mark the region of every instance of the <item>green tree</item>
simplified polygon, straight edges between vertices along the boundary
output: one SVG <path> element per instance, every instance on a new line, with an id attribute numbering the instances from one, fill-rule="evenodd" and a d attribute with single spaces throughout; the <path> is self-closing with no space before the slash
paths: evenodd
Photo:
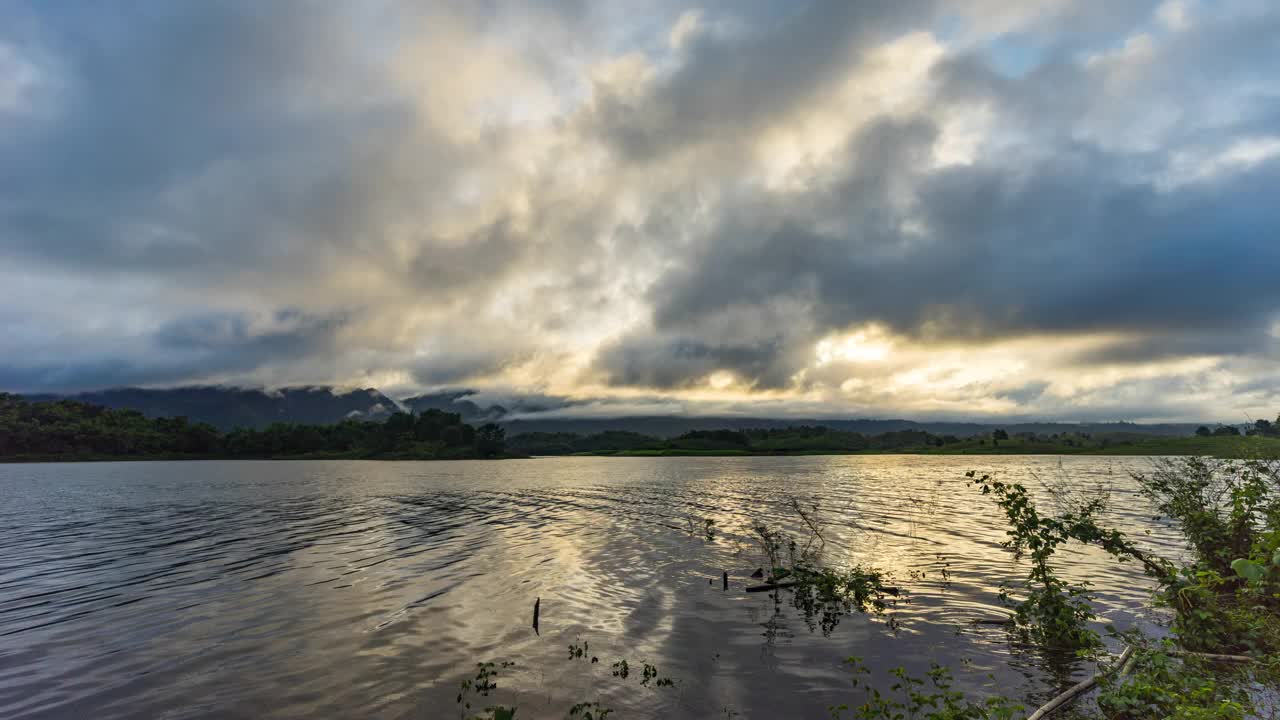
<path id="1" fill-rule="evenodd" d="M 478 428 L 475 433 L 475 443 L 476 451 L 479 456 L 489 458 L 501 455 L 505 449 L 505 429 L 494 423 L 488 423 Z"/>

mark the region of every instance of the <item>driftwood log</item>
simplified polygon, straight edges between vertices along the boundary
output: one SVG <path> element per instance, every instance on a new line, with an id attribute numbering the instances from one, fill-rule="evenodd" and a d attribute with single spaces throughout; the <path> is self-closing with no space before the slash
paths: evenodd
<path id="1" fill-rule="evenodd" d="M 799 581 L 792 580 L 774 583 L 768 583 L 746 587 L 746 592 L 753 593 L 793 587 L 799 584 Z"/>
<path id="2" fill-rule="evenodd" d="M 1100 671 L 1089 678 L 1078 683 L 1052 699 L 1027 718 L 1027 720 L 1041 720 L 1057 710 L 1073 701 L 1082 694 L 1093 688 L 1101 677 L 1110 671 Z M 1133 652 L 1133 647 L 1126 647 L 1119 659 L 1121 673 L 1127 672 Z"/>

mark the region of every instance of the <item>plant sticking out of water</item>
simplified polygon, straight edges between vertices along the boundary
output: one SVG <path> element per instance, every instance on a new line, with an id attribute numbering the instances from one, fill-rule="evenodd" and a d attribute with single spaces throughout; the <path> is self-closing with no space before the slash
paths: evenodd
<path id="1" fill-rule="evenodd" d="M 652 681 L 656 687 L 670 687 L 674 685 L 674 681 L 666 677 L 659 677 L 657 667 L 645 661 L 642 665 L 642 673 L 641 686 L 648 686 Z"/>
<path id="2" fill-rule="evenodd" d="M 462 681 L 456 702 L 461 706 L 463 720 L 513 720 L 517 708 L 499 705 L 487 707 L 479 714 L 471 714 L 473 697 L 487 697 L 498 687 L 496 682 L 499 672 L 515 666 L 515 662 L 496 663 L 492 662 L 477 663 L 477 672 L 474 677 Z M 577 720 L 599 720 L 607 717 L 614 711 L 597 700 L 576 703 L 569 708 L 567 717 Z M 640 686 L 658 688 L 674 687 L 676 683 L 672 678 L 661 675 L 656 665 L 643 660 L 641 664 Z M 599 657 L 589 655 L 589 642 L 579 638 L 568 645 L 568 657 L 569 661 L 589 659 L 591 665 L 599 664 Z M 625 682 L 630 677 L 630 663 L 625 658 L 612 663 L 611 676 Z"/>
<path id="3" fill-rule="evenodd" d="M 946 555 L 937 552 L 933 571 L 926 568 L 911 568 L 907 571 L 909 580 L 919 583 L 924 583 L 932 577 L 937 577 L 937 588 L 939 592 L 947 592 L 951 585 L 951 564 Z"/>
<path id="4" fill-rule="evenodd" d="M 456 701 L 461 707 L 461 716 L 467 720 L 511 720 L 515 713 L 515 708 L 509 708 L 500 705 L 485 707 L 482 714 L 469 715 L 472 709 L 472 696 L 487 697 L 499 687 L 496 681 L 500 670 L 506 670 L 515 666 L 515 662 L 503 661 L 501 663 L 485 662 L 476 664 L 477 671 L 474 677 L 462 681 Z"/>
<path id="5" fill-rule="evenodd" d="M 1048 562 L 1054 550 L 1069 539 L 1097 545 L 1120 560 L 1136 560 L 1159 585 L 1157 597 L 1175 610 L 1172 637 L 1155 646 L 1137 633 L 1123 636 L 1134 652 L 1119 674 L 1102 679 L 1098 707 L 1108 720 L 1166 717 L 1181 720 L 1236 720 L 1254 712 L 1258 688 L 1280 687 L 1280 544 L 1280 460 L 1221 461 L 1198 458 L 1156 461 L 1154 473 L 1134 475 L 1143 493 L 1155 504 L 1157 519 L 1170 518 L 1176 523 L 1193 551 L 1193 561 L 1181 566 L 1143 551 L 1118 531 L 1100 528 L 1094 520 L 1102 501 L 1089 501 L 1055 518 L 1041 517 L 1022 486 L 999 483 L 986 476 L 972 481 L 996 497 L 1010 524 L 1008 546 L 1016 552 L 1031 554 L 1033 566 L 1028 583 L 1041 582 L 1017 608 L 1019 624 L 1025 621 L 1034 637 L 1042 642 L 1086 646 L 1098 637 L 1083 626 L 1092 616 L 1085 592 L 1057 581 Z"/>
<path id="6" fill-rule="evenodd" d="M 1265 681 L 1265 667 L 1246 664 L 1226 664 L 1180 653 L 1170 638 L 1154 644 L 1133 634 L 1125 639 L 1135 651 L 1120 672 L 1101 675 L 1097 707 L 1107 720 L 1145 720 L 1149 718 L 1175 718 L 1179 720 L 1244 720 L 1254 708 L 1248 688 Z"/>
<path id="7" fill-rule="evenodd" d="M 786 507 L 794 513 L 806 529 L 803 545 L 790 533 L 762 522 L 752 524 L 752 530 L 770 569 L 769 581 L 776 582 L 792 574 L 796 567 L 815 565 L 825 546 L 825 538 L 822 531 L 823 524 L 818 518 L 819 507 L 816 502 L 801 503 L 795 496 L 788 496 Z"/>
<path id="8" fill-rule="evenodd" d="M 806 623 L 811 631 L 820 627 L 824 636 L 829 636 L 844 616 L 857 612 L 873 611 L 878 614 L 887 610 L 886 594 L 896 594 L 897 589 L 886 586 L 883 574 L 874 570 L 865 570 L 858 567 L 848 570 L 825 568 L 798 567 L 794 569 L 792 576 L 798 580 L 793 589 L 793 605 L 803 613 Z M 896 622 L 891 616 L 890 623 L 896 628 Z"/>
<path id="9" fill-rule="evenodd" d="M 1092 517 L 1105 506 L 1105 499 L 1097 498 L 1084 502 L 1060 517 L 1042 516 L 1023 485 L 999 482 L 986 475 L 976 478 L 972 470 L 967 475 L 986 494 L 993 495 L 998 506 L 1004 511 L 1009 527 L 1004 545 L 1019 559 L 1028 555 L 1031 564 L 1024 587 L 1025 598 L 1013 604 L 1016 626 L 1036 643 L 1047 648 L 1066 650 L 1091 650 L 1101 646 L 1101 638 L 1087 624 L 1095 618 L 1086 583 L 1071 584 L 1058 577 L 1050 561 L 1060 547 L 1078 534 L 1081 528 L 1097 528 Z"/>
<path id="10" fill-rule="evenodd" d="M 1174 629 L 1185 648 L 1210 652 L 1240 652 L 1280 654 L 1280 460 L 1221 461 L 1203 458 L 1158 461 L 1152 473 L 1136 476 L 1145 495 L 1154 502 L 1159 517 L 1172 519 L 1184 534 L 1193 551 L 1193 563 L 1156 575 L 1163 587 L 1162 597 L 1177 612 Z"/>
<path id="11" fill-rule="evenodd" d="M 821 562 L 825 541 L 817 503 L 804 503 L 791 496 L 786 504 L 796 515 L 805 529 L 805 535 L 801 540 L 781 529 L 758 522 L 751 527 L 769 569 L 767 583 L 791 590 L 793 605 L 802 612 L 811 631 L 820 627 L 824 635 L 829 635 L 844 617 L 853 612 L 883 612 L 888 606 L 886 595 L 897 595 L 898 589 L 887 585 L 885 576 L 877 570 L 859 567 L 844 569 L 824 566 Z"/>
<path id="12" fill-rule="evenodd" d="M 1040 633 L 1047 640 L 1058 634 L 1069 640 L 1073 637 L 1072 622 L 1090 619 L 1084 592 L 1062 586 L 1047 563 L 1056 548 L 1069 539 L 1097 545 L 1121 560 L 1137 560 L 1160 585 L 1160 598 L 1175 610 L 1174 632 L 1183 648 L 1218 653 L 1243 652 L 1280 653 L 1280 460 L 1221 461 L 1199 458 L 1157 461 L 1154 472 L 1135 476 L 1144 494 L 1155 504 L 1158 519 L 1171 518 L 1181 530 L 1195 554 L 1192 562 L 1182 567 L 1145 552 L 1117 530 L 1100 528 L 1093 519 L 1104 503 L 1094 499 L 1057 518 L 1040 517 L 1022 485 L 998 483 L 987 476 L 972 481 L 994 496 L 1010 522 L 1008 547 L 1019 553 L 1027 551 L 1034 562 L 1030 580 L 1043 580 L 1040 591 L 1019 606 L 1019 619 L 1045 621 Z M 1075 635 L 1083 643 L 1088 636 Z"/>
<path id="13" fill-rule="evenodd" d="M 689 515 L 685 517 L 686 532 L 692 537 L 702 537 L 705 541 L 710 542 L 715 539 L 715 531 L 716 521 L 714 518 Z"/>
<path id="14" fill-rule="evenodd" d="M 831 717 L 835 720 L 842 720 L 847 712 L 853 720 L 1010 720 L 1021 715 L 1025 707 L 1003 697 L 995 696 L 977 700 L 971 699 L 953 688 L 954 683 L 950 671 L 946 668 L 933 663 L 925 678 L 913 676 L 900 666 L 888 672 L 895 679 L 885 694 L 865 680 L 872 673 L 858 657 L 850 657 L 845 662 L 852 674 L 851 684 L 864 691 L 864 702 L 854 706 L 844 704 L 828 707 Z"/>
<path id="15" fill-rule="evenodd" d="M 572 706 L 568 713 L 568 718 L 581 718 L 581 720 L 602 720 L 612 713 L 611 709 L 603 706 L 598 702 L 581 702 Z"/>

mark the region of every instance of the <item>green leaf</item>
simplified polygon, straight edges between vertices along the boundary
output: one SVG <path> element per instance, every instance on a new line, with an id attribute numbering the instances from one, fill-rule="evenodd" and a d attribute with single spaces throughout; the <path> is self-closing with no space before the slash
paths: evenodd
<path id="1" fill-rule="evenodd" d="M 499 706 L 494 709 L 494 720 L 513 720 L 516 710 L 515 708 L 507 708 Z"/>
<path id="2" fill-rule="evenodd" d="M 1231 567 L 1239 576 L 1250 582 L 1258 582 L 1265 576 L 1265 570 L 1263 566 L 1248 559 L 1244 558 L 1239 558 L 1232 562 Z"/>

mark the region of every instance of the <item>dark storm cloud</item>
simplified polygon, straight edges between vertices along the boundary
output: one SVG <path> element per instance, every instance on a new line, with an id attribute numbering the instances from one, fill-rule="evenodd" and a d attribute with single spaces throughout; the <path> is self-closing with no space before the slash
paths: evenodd
<path id="1" fill-rule="evenodd" d="M 664 77 L 640 100 L 605 94 L 597 99 L 589 129 L 631 160 L 649 161 L 687 145 L 709 140 L 749 135 L 783 110 L 804 104 L 847 68 L 859 49 L 903 31 L 911 23 L 927 23 L 937 2 L 933 0 L 876 0 L 856 3 L 839 0 L 820 0 L 799 5 L 777 4 L 766 15 L 753 18 L 760 24 L 734 34 L 699 34 L 693 41 L 682 64 L 670 76 Z"/>
<path id="2" fill-rule="evenodd" d="M 424 243 L 422 251 L 405 266 L 406 281 L 420 291 L 442 299 L 460 295 L 462 291 L 477 285 L 498 283 L 503 273 L 515 269 L 528 246 L 517 233 L 513 232 L 507 220 L 500 220 L 465 237 L 451 240 L 437 240 Z"/>
<path id="3" fill-rule="evenodd" d="M 285 198 L 272 194 L 316 164 L 297 151 L 325 147 L 330 154 L 350 145 L 351 129 L 371 118 L 353 117 L 324 106 L 322 82 L 343 82 L 360 67 L 326 12 L 300 12 L 298 3 L 215 3 L 186 6 L 158 1 L 115 7 L 54 3 L 41 9 L 40 43 L 58 59 L 57 120 L 11 134 L 3 144 L 5 161 L 0 168 L 0 251 L 60 265 L 87 264 L 102 270 L 190 272 L 237 265 L 272 252 L 263 218 L 289 214 Z M 206 206 L 191 207 L 173 193 L 176 186 L 245 161 L 259 167 L 254 188 L 216 188 L 209 196 L 188 199 Z M 270 171 L 297 162 L 286 178 L 273 178 Z M 264 193 L 256 199 L 240 195 L 246 190 Z"/>
<path id="4" fill-rule="evenodd" d="M 765 386 L 802 368 L 807 357 L 778 353 L 768 340 L 730 352 L 721 362 L 689 363 L 686 346 L 720 347 L 730 340 L 715 333 L 718 316 L 752 307 L 765 313 L 781 302 L 811 306 L 809 344 L 830 332 L 872 322 L 924 342 L 1117 332 L 1140 338 L 1077 360 L 1086 363 L 1248 352 L 1273 347 L 1267 334 L 1280 311 L 1280 285 L 1271 280 L 1280 270 L 1280 207 L 1270 196 L 1280 177 L 1280 163 L 1269 157 L 1216 173 L 1212 159 L 1235 139 L 1280 133 L 1272 96 L 1262 91 L 1228 96 L 1243 110 L 1212 131 L 1188 117 L 1170 123 L 1166 136 L 1202 153 L 1201 166 L 1177 170 L 1196 177 L 1166 186 L 1159 177 L 1174 173 L 1168 153 L 1115 147 L 1109 137 L 1129 130 L 1109 117 L 1125 98 L 1106 99 L 1116 81 L 1062 49 L 1048 56 L 1029 75 L 1016 79 L 1001 75 L 976 54 L 959 54 L 936 67 L 933 110 L 907 120 L 880 120 L 858 132 L 845 151 L 843 175 L 799 193 L 755 193 L 722 210 L 719 231 L 650 289 L 654 325 L 616 342 L 616 348 L 668 347 L 670 352 L 603 352 L 597 365 L 618 383 L 644 377 L 666 388 L 703 378 L 717 364 Z M 1127 71 L 1141 77 L 1132 94 L 1188 112 L 1192 99 L 1177 83 L 1212 94 L 1225 76 L 1246 89 L 1280 53 L 1274 31 L 1280 12 L 1213 22 L 1175 37 Z M 938 124 L 954 106 L 986 106 L 1014 132 L 1029 135 L 1034 143 L 1019 152 L 981 154 L 969 165 L 930 168 L 929 158 L 941 133 Z"/>
<path id="5" fill-rule="evenodd" d="M 0 280 L 22 290 L 3 296 L 0 388 L 61 389 L 243 378 L 258 382 L 384 381 L 490 389 L 518 377 L 551 394 L 594 384 L 686 390 L 722 370 L 755 390 L 830 389 L 857 378 L 874 394 L 907 369 L 961 386 L 957 393 L 1072 414 L 1164 407 L 1151 392 L 1208 392 L 1200 379 L 1127 380 L 1065 402 L 1037 368 L 996 383 L 941 367 L 814 365 L 816 341 L 873 322 L 908 354 L 1023 340 L 1071 346 L 1054 360 L 1080 369 L 1216 357 L 1244 394 L 1264 395 L 1280 317 L 1280 205 L 1271 198 L 1280 179 L 1279 12 L 1263 4 L 1205 3 L 1182 24 L 1161 25 L 1154 1 L 1090 3 L 915 0 L 703 3 L 700 23 L 676 43 L 669 33 L 688 7 L 678 3 L 317 3 L 297 1 L 187 4 L 153 0 L 118 6 L 36 1 L 0 5 L 0 71 L 19 67 L 23 84 L 0 76 Z M 974 115 L 972 156 L 937 163 L 938 149 L 960 137 Z"/>
<path id="6" fill-rule="evenodd" d="M 734 370 L 762 385 L 777 387 L 785 385 L 789 377 L 777 374 L 787 366 L 780 361 L 789 351 L 779 337 L 750 345 L 734 344 L 729 339 L 716 344 L 683 337 L 641 336 L 626 339 L 603 349 L 598 359 L 599 366 L 608 370 L 612 384 L 662 388 L 673 388 L 689 385 L 718 370 Z"/>
<path id="7" fill-rule="evenodd" d="M 423 125 L 417 99 L 395 85 L 389 58 L 421 22 L 426 9 L 389 3 L 356 8 L 288 0 L 269 3 L 237 1 L 188 6 L 160 1 L 113 7 L 63 3 L 14 4 L 0 8 L 0 51 L 11 46 L 41 61 L 33 107 L 0 116 L 0 263 L 72 288 L 105 283 L 150 290 L 158 300 L 147 307 L 116 306 L 117 332 L 133 334 L 140 324 L 171 323 L 156 335 L 135 335 L 135 353 L 87 336 L 64 365 L 32 367 L 19 353 L 0 357 L 7 371 L 4 387 L 17 389 L 183 381 L 220 369 L 228 373 L 253 371 L 269 356 L 279 369 L 313 364 L 347 374 L 366 361 L 376 366 L 397 361 L 408 342 L 394 335 L 402 312 L 425 303 L 478 303 L 523 255 L 521 240 L 500 218 L 475 229 L 440 235 L 422 227 L 469 152 Z M 286 304 L 328 318 L 339 308 L 361 308 L 384 336 L 343 348 L 331 363 L 300 338 L 258 338 L 247 344 L 217 333 L 231 321 L 221 316 L 189 317 L 202 304 L 240 308 L 247 318 Z M 34 350 L 53 347 L 20 325 L 39 322 L 11 315 L 7 334 L 29 336 Z M 219 338 L 231 343 L 224 351 L 208 345 Z M 47 300 L 58 316 L 56 294 Z"/>
<path id="8" fill-rule="evenodd" d="M 510 353 L 502 349 L 471 349 L 463 348 L 445 348 L 433 353 L 427 358 L 413 363 L 410 368 L 410 372 L 416 383 L 431 387 L 446 386 L 493 374 L 508 365 L 511 361 Z"/>
<path id="9" fill-rule="evenodd" d="M 1232 327 L 1219 333 L 1207 330 L 1202 334 L 1172 336 L 1162 335 L 1112 341 L 1096 348 L 1069 356 L 1071 363 L 1082 366 L 1099 365 L 1135 365 L 1162 360 L 1191 357 L 1220 356 L 1244 356 L 1253 355 L 1280 357 L 1280 340 L 1270 336 L 1262 327 L 1256 332 L 1242 332 L 1237 328 Z M 1235 311 L 1223 308 L 1229 319 L 1235 315 Z"/>
<path id="10" fill-rule="evenodd" d="M 65 391 L 144 384 L 154 385 L 251 372 L 268 364 L 334 351 L 338 334 L 350 319 L 343 315 L 320 317 L 289 309 L 258 317 L 232 313 L 209 313 L 180 318 L 164 324 L 136 342 L 141 346 L 117 357 L 71 357 L 61 362 L 30 365 L 14 362 L 0 364 L 0 386 L 28 391 Z"/>
<path id="11" fill-rule="evenodd" d="M 1049 384 L 1045 382 L 1033 382 L 1014 389 L 998 391 L 995 394 L 996 397 L 1009 399 L 1015 402 L 1019 405 L 1028 405 L 1041 398 L 1049 387 Z"/>
<path id="12" fill-rule="evenodd" d="M 721 234 L 685 269 L 665 277 L 650 293 L 658 331 L 697 333 L 704 348 L 715 340 L 701 335 L 718 313 L 741 305 L 765 309 L 779 301 L 808 300 L 814 307 L 816 339 L 826 332 L 872 321 L 921 339 L 994 338 L 1036 333 L 1139 332 L 1229 332 L 1238 335 L 1219 347 L 1225 350 L 1265 333 L 1280 307 L 1280 284 L 1273 281 L 1280 268 L 1280 207 L 1269 198 L 1280 177 L 1280 166 L 1272 165 L 1222 183 L 1165 193 L 1116 178 L 1105 159 L 1066 152 L 1015 177 L 994 168 L 958 168 L 938 173 L 922 185 L 920 207 L 931 234 L 926 240 L 894 233 L 889 222 L 855 223 L 847 235 L 829 235 L 798 219 L 779 218 L 768 235 Z M 602 357 L 605 366 L 620 379 L 650 377 L 667 387 L 707 374 L 709 363 L 692 363 L 677 341 L 663 369 L 645 368 L 661 355 L 634 353 Z M 767 343 L 754 348 L 738 348 L 720 365 L 757 379 L 794 372 L 798 367 L 774 368 L 759 361 L 780 355 Z M 627 340 L 621 347 L 642 346 L 642 340 Z"/>

